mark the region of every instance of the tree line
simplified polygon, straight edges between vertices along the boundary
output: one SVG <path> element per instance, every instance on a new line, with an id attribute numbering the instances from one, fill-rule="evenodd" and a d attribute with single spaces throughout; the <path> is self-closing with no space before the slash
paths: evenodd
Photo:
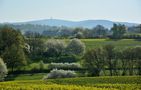
<path id="1" fill-rule="evenodd" d="M 53 38 L 51 37 L 56 38 L 105 38 L 120 39 L 124 38 L 131 39 L 141 39 L 141 34 L 140 36 L 141 30 L 141 23 L 140 25 L 132 26 L 128 27 L 122 24 L 113 24 L 113 27 L 109 28 L 105 28 L 104 26 L 100 25 L 98 25 L 92 28 L 88 28 L 78 27 L 74 28 L 63 26 L 59 27 L 55 26 L 39 25 L 26 24 L 16 25 L 8 24 L 8 26 L 10 26 L 14 28 L 14 29 L 18 29 L 24 34 L 28 37 L 34 34 L 38 36 L 40 36 L 48 38 Z M 4 26 L 2 25 L 0 25 L 0 26 Z"/>
<path id="2" fill-rule="evenodd" d="M 108 75 L 112 76 L 116 76 L 120 75 L 124 76 L 125 75 L 141 75 L 141 53 L 140 55 L 141 50 L 141 46 L 130 47 L 120 50 L 122 49 L 117 49 L 115 46 L 111 45 L 107 45 L 105 46 L 91 49 L 86 52 L 84 56 L 83 62 L 84 68 L 85 66 L 90 76 L 100 76 L 101 71 L 102 72 L 106 73 L 106 71 L 108 71 Z"/>
<path id="3" fill-rule="evenodd" d="M 44 30 L 43 33 L 40 34 L 40 33 L 28 31 L 25 32 L 25 36 L 27 36 L 27 37 L 35 34 L 36 35 L 49 38 L 71 38 L 69 39 L 74 38 L 80 38 L 78 39 L 87 38 L 104 38 L 119 39 L 141 39 L 141 35 L 140 34 L 141 30 L 141 26 L 140 25 L 131 27 L 128 27 L 122 24 L 113 24 L 113 27 L 110 29 L 108 29 L 102 26 L 103 25 L 97 25 L 96 27 L 89 29 L 91 28 L 86 28 L 78 27 L 74 28 L 62 27 L 64 26 L 60 27 L 53 27 L 53 28 L 48 30 Z"/>

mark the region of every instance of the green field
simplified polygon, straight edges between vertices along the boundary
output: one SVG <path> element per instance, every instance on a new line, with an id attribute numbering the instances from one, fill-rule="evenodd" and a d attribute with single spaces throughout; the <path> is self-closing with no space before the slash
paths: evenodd
<path id="1" fill-rule="evenodd" d="M 141 77 L 139 76 L 116 76 L 110 77 L 106 76 L 108 77 L 85 77 L 75 78 L 59 79 L 49 79 L 45 81 L 41 80 L 30 80 L 14 81 L 0 82 L 0 90 L 141 90 Z M 23 78 L 23 76 L 19 76 L 19 78 Z"/>
<path id="2" fill-rule="evenodd" d="M 18 81 L 29 80 L 41 80 L 42 79 L 45 74 L 46 76 L 46 73 L 38 73 L 34 74 L 20 74 L 12 76 L 13 75 L 8 76 L 7 79 L 10 80 Z"/>
<path id="3" fill-rule="evenodd" d="M 103 46 L 109 44 L 115 45 L 116 47 L 120 48 L 131 47 L 136 46 L 140 46 L 141 44 L 141 40 L 139 39 L 116 39 L 118 40 L 110 39 L 80 39 L 81 41 L 85 43 L 87 49 L 95 48 L 96 47 Z M 60 39 L 66 42 L 67 43 L 71 40 L 69 39 Z M 48 39 L 44 39 L 45 41 Z"/>
<path id="4" fill-rule="evenodd" d="M 85 44 L 87 49 L 93 48 L 106 45 L 109 44 L 115 45 L 117 48 L 121 48 L 130 47 L 137 46 L 141 45 L 141 41 L 140 40 L 132 39 L 124 39 L 118 40 L 104 39 L 81 39 Z"/>

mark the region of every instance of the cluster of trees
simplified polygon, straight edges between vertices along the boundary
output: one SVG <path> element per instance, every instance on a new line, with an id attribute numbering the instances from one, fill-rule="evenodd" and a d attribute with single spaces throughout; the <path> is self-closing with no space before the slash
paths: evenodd
<path id="1" fill-rule="evenodd" d="M 123 37 L 127 30 L 125 25 L 118 24 L 120 25 L 114 24 L 112 28 L 111 27 L 112 34 L 112 38 L 117 39 L 119 39 Z"/>
<path id="2" fill-rule="evenodd" d="M 70 69 L 74 69 L 78 68 L 78 69 L 80 68 L 80 64 L 77 64 L 76 62 L 81 59 L 85 52 L 85 44 L 83 43 L 78 39 L 73 39 L 67 44 L 62 40 L 55 39 L 51 39 L 47 40 L 47 43 L 45 40 L 38 38 L 34 37 L 26 40 L 31 43 L 29 43 L 30 47 L 30 51 L 32 52 L 28 53 L 31 55 L 32 60 L 38 60 L 42 59 L 45 63 L 50 63 L 47 68 L 51 70 L 49 74 L 48 75 L 44 77 L 44 79 L 51 78 L 62 78 L 75 77 L 76 75 L 77 74 L 73 71 L 70 71 Z M 64 70 L 56 70 L 58 69 L 66 69 Z M 40 41 L 43 41 L 39 43 L 36 43 Z M 38 58 L 41 57 L 40 59 Z M 74 62 L 76 63 L 71 63 Z M 33 48 L 35 49 L 32 49 Z M 54 62 L 56 63 L 53 63 Z M 66 62 L 68 63 L 65 63 Z"/>
<path id="3" fill-rule="evenodd" d="M 38 36 L 39 35 L 43 37 L 48 37 L 48 38 L 52 37 L 57 38 L 112 38 L 117 39 L 126 38 L 141 39 L 141 34 L 140 36 L 141 30 L 141 25 L 134 26 L 128 27 L 124 25 L 120 24 L 113 24 L 113 27 L 109 29 L 106 28 L 101 25 L 97 25 L 96 27 L 92 28 L 81 28 L 83 27 L 72 28 L 63 26 L 59 27 L 55 26 L 39 25 L 26 24 L 16 25 L 9 24 L 9 26 L 13 27 L 14 29 L 18 29 L 23 33 L 25 33 L 25 36 L 29 37 L 29 35 L 34 33 L 34 34 Z"/>
<path id="4" fill-rule="evenodd" d="M 113 27 L 109 29 L 106 28 L 101 25 L 98 25 L 92 28 L 84 28 L 80 27 L 72 28 L 64 26 L 59 27 L 55 26 L 41 25 L 24 24 L 16 25 L 8 24 L 9 26 L 15 28 L 13 29 L 18 29 L 24 34 L 25 34 L 26 37 L 31 37 L 29 36 L 35 35 L 39 37 L 58 38 L 112 38 L 117 39 L 126 38 L 141 39 L 141 34 L 140 36 L 141 30 L 141 23 L 140 25 L 128 27 L 122 24 L 113 24 Z M 0 25 L 0 27 L 2 26 L 4 25 Z"/>
<path id="5" fill-rule="evenodd" d="M 63 27 L 53 27 L 50 29 L 45 30 L 41 33 L 30 31 L 26 31 L 25 34 L 26 37 L 29 37 L 29 35 L 32 36 L 34 35 L 39 36 L 39 35 L 43 37 L 48 37 L 48 38 L 52 37 L 57 38 L 103 38 L 107 36 L 108 34 L 108 29 L 105 28 L 101 25 L 97 25 L 97 26 L 91 29 L 78 27 L 76 28 L 70 28 L 62 26 Z"/>
<path id="6" fill-rule="evenodd" d="M 37 34 L 31 35 L 27 38 L 24 37 L 19 30 L 16 30 L 8 26 L 5 26 L 0 28 L 0 57 L 4 60 L 2 61 L 0 58 L 0 77 L 2 81 L 5 75 L 7 71 L 6 66 L 10 72 L 13 72 L 19 68 L 20 68 L 30 63 L 37 62 L 34 60 L 43 60 L 46 62 L 62 62 L 62 59 L 64 59 L 64 62 L 74 62 L 79 59 L 77 58 L 84 54 L 85 50 L 85 45 L 81 41 L 77 39 L 73 39 L 67 44 L 64 42 L 60 40 L 51 39 L 46 42 L 44 39 L 40 38 L 39 39 L 40 35 Z M 44 68 L 42 67 L 44 63 L 42 62 L 40 64 L 41 68 Z M 4 61 L 4 63 L 2 62 Z M 3 73 L 4 75 L 2 75 Z M 58 61 L 59 60 L 61 61 Z"/>
<path id="7" fill-rule="evenodd" d="M 92 49 L 87 51 L 84 56 L 83 64 L 84 66 L 87 70 L 90 76 L 99 76 L 102 71 L 105 73 L 107 71 L 110 73 L 107 75 L 112 75 L 110 76 L 116 75 L 114 76 L 121 75 L 141 75 L 141 56 L 140 51 L 141 53 L 141 48 L 140 46 L 136 47 L 132 47 L 132 48 L 130 47 L 125 49 L 119 50 L 121 49 L 117 49 L 112 45 L 105 45 L 107 46 Z"/>
<path id="8" fill-rule="evenodd" d="M 134 26 L 128 28 L 128 32 L 133 33 L 141 33 L 141 23 L 140 25 Z"/>
<path id="9" fill-rule="evenodd" d="M 84 43 L 83 43 L 78 39 L 72 39 L 67 45 L 63 40 L 55 39 L 51 39 L 47 40 L 47 41 L 40 37 L 36 36 L 38 34 L 31 36 L 29 37 L 31 38 L 27 38 L 26 41 L 30 47 L 29 47 L 30 49 L 28 55 L 31 59 L 35 61 L 36 60 L 42 60 L 47 63 L 48 62 L 75 62 L 79 57 L 79 56 L 83 55 L 85 51 L 85 47 Z"/>
<path id="10" fill-rule="evenodd" d="M 48 59 L 44 61 L 47 62 L 58 62 L 56 63 L 61 62 L 68 62 L 72 63 L 70 62 L 75 62 L 80 58 L 82 57 L 85 52 L 85 47 L 84 43 L 83 43 L 78 39 L 73 39 L 67 44 L 64 42 L 60 40 L 57 40 L 52 39 L 48 40 L 46 44 L 47 48 L 43 55 L 44 58 L 45 56 L 45 59 Z"/>

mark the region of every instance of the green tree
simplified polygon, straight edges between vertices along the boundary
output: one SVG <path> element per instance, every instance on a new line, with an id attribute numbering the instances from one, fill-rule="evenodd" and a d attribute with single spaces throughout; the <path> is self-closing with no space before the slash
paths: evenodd
<path id="1" fill-rule="evenodd" d="M 37 60 L 42 59 L 43 55 L 43 54 L 46 50 L 46 45 L 45 41 L 40 38 L 32 37 L 30 39 L 29 37 L 26 41 L 29 46 L 29 57 L 33 60 Z"/>
<path id="2" fill-rule="evenodd" d="M 94 34 L 91 36 L 95 37 L 100 38 L 106 37 L 108 31 L 109 30 L 105 28 L 101 25 L 98 25 L 92 29 L 91 34 Z"/>
<path id="3" fill-rule="evenodd" d="M 112 37 L 115 39 L 119 39 L 123 37 L 123 36 L 126 32 L 126 26 L 124 25 L 119 24 L 117 25 L 118 24 L 113 24 L 113 27 L 111 28 L 112 34 L 113 32 Z"/>
<path id="4" fill-rule="evenodd" d="M 136 74 L 141 75 L 141 53 L 140 55 L 141 50 L 141 46 L 137 46 L 133 48 L 133 52 L 134 58 L 132 59 L 131 68 L 132 69 L 134 70 L 134 67 L 138 69 L 138 73 Z"/>
<path id="5" fill-rule="evenodd" d="M 6 63 L 9 69 L 10 67 L 12 72 L 14 71 L 14 68 L 16 68 L 20 67 L 24 65 L 26 65 L 27 61 L 26 62 L 26 57 L 24 52 L 21 48 L 16 46 L 16 45 L 13 44 L 13 45 L 7 48 L 6 49 L 2 56 L 4 57 L 2 58 L 4 58 Z"/>
<path id="6" fill-rule="evenodd" d="M 85 45 L 82 41 L 81 43 L 81 40 L 77 39 L 72 39 L 69 44 L 68 44 L 66 48 L 66 52 L 67 54 L 78 55 L 83 55 L 85 52 Z"/>
<path id="7" fill-rule="evenodd" d="M 59 40 L 51 39 L 49 40 L 48 40 L 46 45 L 47 47 L 47 51 L 45 52 L 45 56 L 48 57 L 57 57 L 63 54 L 65 50 L 66 46 L 66 45 L 63 41 Z"/>
<path id="8" fill-rule="evenodd" d="M 9 47 L 14 44 L 22 48 L 24 48 L 25 45 L 24 38 L 20 32 L 21 31 L 18 31 L 12 28 L 7 26 L 2 26 L 4 27 L 0 28 L 0 55 L 4 52 L 7 47 Z"/>
<path id="9" fill-rule="evenodd" d="M 115 47 L 113 45 L 107 44 L 109 45 L 106 45 L 103 47 L 106 52 L 106 58 L 107 58 L 106 62 L 110 72 L 111 77 L 113 74 L 113 69 L 115 65 L 114 66 L 115 60 L 115 49 L 114 51 Z"/>
<path id="10" fill-rule="evenodd" d="M 128 63 L 128 58 L 127 60 L 128 54 L 128 50 L 126 49 L 124 50 L 122 50 L 120 51 L 118 57 L 119 55 L 118 59 L 119 58 L 121 62 L 121 68 L 122 70 L 121 75 L 123 76 L 127 75 L 128 67 L 129 66 Z"/>
<path id="11" fill-rule="evenodd" d="M 89 50 L 85 53 L 83 63 L 84 67 L 89 71 L 87 72 L 91 75 L 89 76 L 99 76 L 102 69 L 103 71 L 105 63 L 106 58 L 105 57 L 106 55 L 104 54 L 106 54 L 104 50 L 102 49 L 104 48 L 97 48 Z"/>
<path id="12" fill-rule="evenodd" d="M 84 36 L 82 32 L 77 32 L 79 33 L 75 34 L 75 38 L 81 39 L 85 37 Z"/>
<path id="13" fill-rule="evenodd" d="M 1 57 L 5 60 L 4 61 L 7 65 L 7 67 L 12 69 L 13 72 L 13 69 L 22 65 L 26 63 L 25 54 L 24 49 L 25 51 L 25 42 L 24 38 L 20 32 L 14 29 L 7 26 L 5 26 L 1 28 L 0 33 L 0 53 Z"/>

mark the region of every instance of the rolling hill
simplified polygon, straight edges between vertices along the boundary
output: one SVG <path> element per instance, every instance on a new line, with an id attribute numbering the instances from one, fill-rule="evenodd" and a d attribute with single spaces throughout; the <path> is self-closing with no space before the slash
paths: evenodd
<path id="1" fill-rule="evenodd" d="M 124 24 L 127 26 L 133 26 L 137 25 L 137 23 L 133 23 L 123 22 L 117 22 L 106 20 L 91 20 L 77 21 L 62 20 L 58 19 L 45 19 L 41 20 L 37 20 L 25 22 L 15 23 L 13 24 L 32 24 L 37 25 L 35 24 L 39 25 L 43 25 L 56 26 L 61 26 L 74 27 L 78 27 L 91 28 L 95 27 L 97 25 L 102 25 L 107 28 L 111 28 L 113 25 L 113 23 L 117 23 Z"/>

